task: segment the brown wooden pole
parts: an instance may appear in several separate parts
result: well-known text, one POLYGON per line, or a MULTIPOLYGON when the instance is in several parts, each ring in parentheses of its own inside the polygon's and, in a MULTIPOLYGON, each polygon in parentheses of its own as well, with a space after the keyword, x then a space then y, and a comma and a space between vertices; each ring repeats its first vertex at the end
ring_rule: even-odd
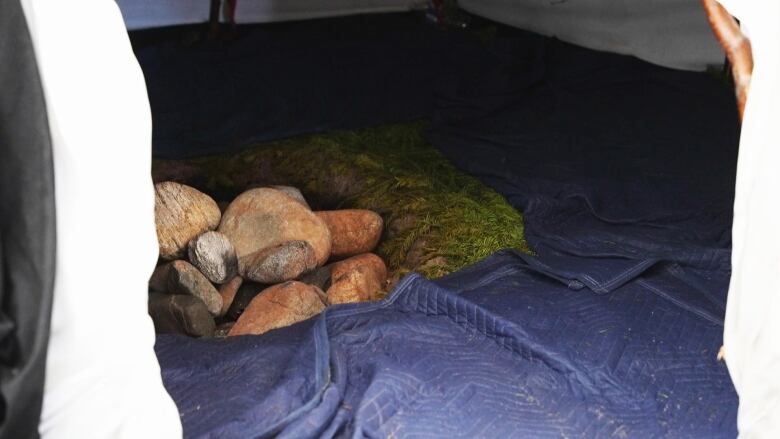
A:
POLYGON ((751 45, 749 40, 742 32, 737 21, 733 18, 723 6, 715 0, 702 0, 708 19, 717 39, 725 51, 731 66, 734 79, 739 115, 741 120, 743 113, 748 94, 753 67, 753 61, 751 45))
MULTIPOLYGON (((719 43, 724 49, 731 65, 735 86, 739 116, 742 120, 745 104, 748 96, 753 68, 752 48, 749 40, 742 32, 737 21, 733 18, 723 6, 715 0, 701 0, 708 17, 709 22, 719 43)), ((721 346, 717 356, 718 361, 725 359, 725 347, 721 346)))

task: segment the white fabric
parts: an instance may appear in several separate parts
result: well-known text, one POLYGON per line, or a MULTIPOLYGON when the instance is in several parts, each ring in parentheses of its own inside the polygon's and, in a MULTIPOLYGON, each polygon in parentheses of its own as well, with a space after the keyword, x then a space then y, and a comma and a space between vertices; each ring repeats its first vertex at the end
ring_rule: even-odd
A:
POLYGON ((43 408, 39 428, 43 438, 174 438, 182 435, 177 409, 162 385, 159 366, 153 350, 154 330, 147 312, 147 281, 158 255, 154 223, 154 197, 151 179, 151 118, 143 76, 133 54, 119 10, 113 0, 21 0, 33 41, 43 86, 52 141, 55 173, 57 252, 52 321, 47 363, 43 408))
MULTIPOLYGON (((257 23, 316 18, 364 13, 406 11, 426 2, 419 0, 237 0, 236 23, 257 23)), ((127 28, 131 30, 174 25, 198 23, 208 21, 210 0, 117 0, 123 14, 127 28)))
POLYGON ((210 0, 116 0, 122 12, 127 29, 131 30, 176 25, 206 22, 209 18, 210 6, 210 0))
POLYGON ((282 1, 274 0, 238 0, 236 12, 236 23, 252 23, 317 18, 365 13, 408 11, 414 6, 414 0, 286 0, 282 1))
POLYGON ((758 438, 780 438, 780 122, 780 3, 776 0, 723 0, 723 4, 738 17, 749 32, 755 64, 743 121, 738 164, 733 231, 732 275, 726 314, 724 341, 726 363, 740 398, 738 422, 741 437, 758 438))
POLYGON ((699 0, 459 0, 460 6, 466 10, 493 20, 594 49, 632 55, 663 66, 693 70, 703 70, 709 65, 723 65, 724 55, 713 36, 699 0))

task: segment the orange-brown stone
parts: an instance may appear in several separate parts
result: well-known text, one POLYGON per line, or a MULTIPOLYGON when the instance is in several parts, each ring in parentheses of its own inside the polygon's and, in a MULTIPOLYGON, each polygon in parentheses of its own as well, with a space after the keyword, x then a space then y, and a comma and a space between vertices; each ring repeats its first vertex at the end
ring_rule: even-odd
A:
POLYGON ((323 221, 299 202, 291 198, 282 192, 271 188, 257 188, 246 191, 233 200, 223 216, 218 230, 229 238, 235 249, 238 257, 239 273, 244 275, 248 260, 258 252, 286 242, 300 240, 305 241, 313 248, 318 265, 324 264, 330 256, 331 244, 331 234, 323 221))
POLYGON ((324 221, 330 231, 332 241, 331 254, 331 259, 340 259, 372 251, 377 246, 383 231, 383 221, 381 216, 371 210, 349 209, 344 210, 326 211, 316 211, 316 215, 324 221))
POLYGON ((274 329, 285 327, 312 317, 320 313, 325 307, 322 298, 322 292, 316 287, 295 281, 291 281, 269 287, 254 298, 238 319, 227 335, 231 336, 252 334, 259 335, 274 329))
POLYGON ((382 290, 387 277, 387 269, 382 259, 378 255, 367 253, 331 264, 331 285, 327 291, 327 297, 329 304, 350 303, 371 300, 376 293, 382 290))

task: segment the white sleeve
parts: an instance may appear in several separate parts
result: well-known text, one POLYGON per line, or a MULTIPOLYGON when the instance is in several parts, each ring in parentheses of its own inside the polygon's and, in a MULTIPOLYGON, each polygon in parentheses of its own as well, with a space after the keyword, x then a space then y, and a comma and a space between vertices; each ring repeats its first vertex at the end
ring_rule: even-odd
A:
POLYGON ((780 5, 779 1, 721 1, 749 31, 754 59, 754 67, 741 133, 734 212, 732 272, 726 315, 724 341, 726 361, 740 399, 738 425, 741 437, 780 438, 780 80, 780 5))
POLYGON ((39 428, 43 438, 174 438, 182 435, 178 411, 162 384, 159 365, 153 351, 154 329, 147 313, 147 280, 157 260, 151 175, 151 116, 143 76, 131 48, 121 15, 113 0, 22 0, 35 50, 44 92, 53 147, 56 203, 57 256, 51 330, 48 352, 43 408, 39 428))

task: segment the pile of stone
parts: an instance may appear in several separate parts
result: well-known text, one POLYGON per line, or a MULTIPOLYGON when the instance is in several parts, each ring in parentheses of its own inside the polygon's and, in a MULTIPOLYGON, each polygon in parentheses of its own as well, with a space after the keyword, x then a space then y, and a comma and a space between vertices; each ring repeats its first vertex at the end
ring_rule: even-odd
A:
POLYGON ((222 212, 216 202, 207 195, 191 187, 173 182, 155 184, 156 201, 155 210, 160 262, 149 281, 149 311, 158 333, 178 333, 198 337, 252 334, 260 334, 313 317, 330 305, 373 300, 384 287, 387 279, 387 269, 381 258, 372 253, 379 241, 384 228, 382 218, 374 212, 365 210, 312 211, 300 191, 293 187, 277 186, 250 189, 236 197, 222 212))

